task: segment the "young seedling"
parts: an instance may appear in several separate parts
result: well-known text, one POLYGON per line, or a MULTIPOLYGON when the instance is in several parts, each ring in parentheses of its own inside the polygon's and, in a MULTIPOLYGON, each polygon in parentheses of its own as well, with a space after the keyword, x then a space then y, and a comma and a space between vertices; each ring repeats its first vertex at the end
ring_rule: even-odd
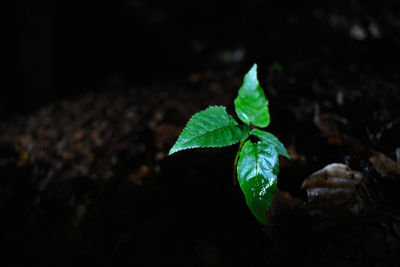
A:
POLYGON ((183 130, 175 144, 169 152, 169 155, 182 150, 201 147, 218 147, 229 146, 241 142, 236 156, 234 165, 236 169, 237 177, 240 187, 245 196, 246 202, 250 210, 260 223, 267 225, 266 213, 272 203, 277 185, 277 176, 279 172, 279 154, 289 158, 289 156, 284 146, 275 136, 268 132, 260 129, 268 126, 270 122, 270 118, 268 106, 268 102, 257 78, 257 65, 255 64, 245 76, 243 83, 234 102, 236 113, 238 117, 245 125, 239 125, 235 119, 227 113, 225 106, 211 106, 204 110, 199 112, 192 116, 183 130), (259 141, 255 143, 249 139, 250 135, 257 137, 259 141))

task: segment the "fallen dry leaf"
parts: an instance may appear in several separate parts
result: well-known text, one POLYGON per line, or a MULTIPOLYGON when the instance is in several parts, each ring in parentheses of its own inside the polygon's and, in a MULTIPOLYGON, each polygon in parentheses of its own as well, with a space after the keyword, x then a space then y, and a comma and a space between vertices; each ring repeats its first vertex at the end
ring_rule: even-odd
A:
POLYGON ((384 177, 394 174, 400 175, 400 164, 389 157, 388 157, 382 153, 377 151, 372 151, 372 155, 369 159, 369 160, 377 171, 380 174, 384 177))
POLYGON ((340 133, 336 125, 335 121, 337 116, 333 114, 326 113, 322 114, 320 114, 320 109, 318 105, 315 106, 314 121, 315 125, 318 127, 321 132, 322 136, 327 137, 327 142, 330 144, 336 144, 340 146, 342 145, 342 141, 340 133))
POLYGON ((334 163, 326 166, 322 169, 310 175, 302 184, 301 188, 307 190, 308 204, 312 209, 321 210, 332 211, 346 209, 360 211, 359 206, 360 207, 354 197, 357 191, 356 186, 361 183, 363 176, 360 172, 351 169, 344 164, 334 163))

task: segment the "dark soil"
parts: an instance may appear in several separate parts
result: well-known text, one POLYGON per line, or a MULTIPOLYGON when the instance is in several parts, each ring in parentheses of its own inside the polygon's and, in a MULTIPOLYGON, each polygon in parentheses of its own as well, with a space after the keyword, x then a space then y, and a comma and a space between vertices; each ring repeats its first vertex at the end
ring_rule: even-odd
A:
MULTIPOLYGON (((279 8, 263 13, 255 2, 240 25, 253 26, 243 37, 231 40, 232 48, 213 42, 218 34, 205 34, 197 28, 204 45, 213 47, 200 55, 187 52, 193 62, 186 68, 172 68, 165 71, 174 74, 169 78, 158 69, 153 70, 158 79, 140 78, 144 71, 131 76, 127 67, 107 73, 118 73, 116 82, 104 83, 102 90, 73 91, 49 96, 19 112, 8 107, 15 115, 3 112, 3 121, 0 125, 0 206, 2 255, 8 255, 17 266, 27 259, 32 264, 55 266, 93 265, 196 266, 273 266, 290 264, 324 266, 392 266, 397 264, 400 240, 400 213, 398 192, 400 185, 398 173, 383 178, 370 160, 371 152, 378 151, 396 161, 400 147, 400 39, 396 16, 399 6, 394 3, 377 9, 375 4, 349 7, 339 3, 312 9, 301 8, 298 16, 293 6, 283 14, 284 23, 271 29, 263 26, 279 8), (325 220, 321 222, 322 231, 315 233, 307 227, 307 219, 292 216, 286 224, 264 229, 248 210, 240 190, 233 182, 233 162, 237 147, 183 151, 171 156, 166 155, 191 115, 211 105, 225 105, 230 114, 234 114, 233 102, 244 75, 255 60, 259 66, 259 78, 270 104, 271 122, 268 130, 276 135, 287 147, 292 159, 280 158, 279 188, 302 200, 308 200, 300 184, 312 173, 333 162, 345 163, 367 176, 373 189, 375 210, 392 215, 384 218, 375 214, 363 219, 364 224, 346 222, 332 228, 325 220), (259 36, 272 31, 268 40, 259 36), (378 27, 380 36, 373 30, 371 25, 378 27), (245 51, 244 59, 236 56, 245 51)), ((178 33, 187 32, 180 26, 167 24, 166 29, 175 29, 178 33)), ((159 57, 165 60, 167 51, 163 50, 159 57)), ((184 54, 177 64, 185 65, 184 54)), ((173 12, 164 6, 161 12, 173 12)), ((333 217, 335 222, 342 219, 333 217)))

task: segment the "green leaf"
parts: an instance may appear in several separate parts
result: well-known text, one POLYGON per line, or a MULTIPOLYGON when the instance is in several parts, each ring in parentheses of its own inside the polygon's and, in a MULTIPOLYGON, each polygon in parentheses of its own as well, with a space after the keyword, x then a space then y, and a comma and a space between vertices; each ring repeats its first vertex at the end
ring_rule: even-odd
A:
POLYGON ((265 96, 263 89, 261 87, 257 78, 257 66, 255 63, 250 70, 245 76, 244 81, 234 102, 235 106, 235 110, 240 120, 249 125, 251 124, 262 128, 267 127, 270 121, 270 118, 268 106, 268 101, 265 96))
POLYGON ((174 146, 169 150, 169 155, 181 150, 200 147, 217 147, 228 146, 238 142, 243 139, 246 139, 249 135, 249 127, 242 125, 238 126, 236 121, 226 112, 226 108, 222 106, 210 106, 210 107, 193 115, 180 135, 174 146))
POLYGON ((253 129, 250 133, 250 134, 255 136, 259 138, 263 143, 266 143, 273 147, 278 153, 279 154, 286 157, 286 158, 290 159, 290 157, 286 149, 282 143, 272 134, 266 131, 261 130, 257 129, 253 129))
POLYGON ((268 224, 266 214, 272 203, 277 185, 277 176, 279 172, 279 166, 278 153, 269 144, 261 142, 254 144, 252 141, 248 140, 243 146, 240 152, 237 168, 238 179, 241 189, 245 196, 246 202, 251 211, 258 221, 264 225, 268 224))

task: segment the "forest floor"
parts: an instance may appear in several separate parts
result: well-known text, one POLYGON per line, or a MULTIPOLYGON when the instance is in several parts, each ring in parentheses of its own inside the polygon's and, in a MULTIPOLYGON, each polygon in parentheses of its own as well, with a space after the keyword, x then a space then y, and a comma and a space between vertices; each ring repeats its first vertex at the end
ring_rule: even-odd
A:
MULTIPOLYGON (((9 93, 14 99, 2 98, 0 111, 13 111, 14 115, 0 114, 0 241, 2 261, 20 266, 28 260, 32 265, 61 266, 93 265, 98 266, 303 266, 400 266, 400 140, 400 34, 399 5, 394 1, 370 1, 329 1, 322 3, 250 1, 237 5, 216 1, 204 1, 190 5, 189 12, 180 0, 162 6, 146 1, 108 1, 85 4, 86 9, 75 8, 84 4, 78 1, 66 8, 64 3, 56 6, 55 35, 48 35, 54 43, 54 82, 64 88, 50 88, 39 93, 24 87, 9 93), (211 105, 223 105, 236 118, 233 104, 244 75, 254 63, 258 63, 259 79, 269 101, 271 120, 268 130, 279 138, 288 150, 291 159, 280 158, 279 191, 271 213, 276 215, 274 226, 261 226, 248 209, 242 193, 234 181, 233 165, 237 146, 218 149, 199 149, 182 151, 171 156, 166 155, 191 115, 211 105), (310 210, 300 212, 294 207, 299 203, 308 203, 307 192, 300 187, 307 177, 331 163, 342 163, 362 174, 365 187, 357 186, 368 198, 361 200, 367 212, 351 216, 352 211, 345 209, 343 213, 320 213, 310 210), (92 88, 91 92, 80 93, 79 88, 92 88), (234 11, 226 12, 228 4, 234 11)), ((340 201, 340 195, 333 195, 327 203, 340 201)))
MULTIPOLYGON (((220 149, 204 149, 184 151, 172 156, 167 156, 168 151, 192 114, 211 105, 225 105, 230 114, 234 114, 233 101, 241 84, 244 72, 231 69, 217 72, 210 70, 190 74, 178 81, 135 86, 131 90, 94 92, 63 99, 42 108, 34 114, 15 117, 13 121, 0 124, 0 210, 3 253, 15 255, 14 262, 27 258, 33 263, 56 266, 72 266, 79 263, 101 266, 114 264, 123 265, 142 263, 146 265, 197 266, 230 266, 238 264, 245 266, 283 265, 294 258, 300 266, 317 261, 328 252, 331 258, 344 254, 339 248, 332 249, 319 255, 321 247, 329 247, 333 241, 328 238, 315 245, 305 239, 289 241, 290 245, 268 235, 248 210, 240 190, 233 182, 233 161, 237 146, 220 149)), ((279 188, 306 202, 306 194, 300 187, 306 177, 330 163, 344 163, 374 179, 380 176, 370 156, 377 151, 394 160, 399 160, 400 113, 400 78, 397 72, 384 77, 349 67, 347 78, 331 69, 321 76, 309 75, 311 69, 323 68, 322 62, 304 62, 290 67, 274 68, 260 73, 260 79, 270 103, 271 121, 269 128, 286 146, 291 156, 291 160, 280 158, 279 188)), ((397 192, 400 188, 399 174, 396 179, 381 179, 379 183, 386 196, 378 199, 380 207, 400 215, 397 192)), ((344 263, 366 262, 372 266, 381 262, 379 245, 360 254, 354 259, 346 259, 344 263)), ((399 235, 400 224, 392 223, 399 235)), ((381 237, 371 236, 372 243, 381 237)), ((335 231, 346 231, 345 227, 335 231)))

